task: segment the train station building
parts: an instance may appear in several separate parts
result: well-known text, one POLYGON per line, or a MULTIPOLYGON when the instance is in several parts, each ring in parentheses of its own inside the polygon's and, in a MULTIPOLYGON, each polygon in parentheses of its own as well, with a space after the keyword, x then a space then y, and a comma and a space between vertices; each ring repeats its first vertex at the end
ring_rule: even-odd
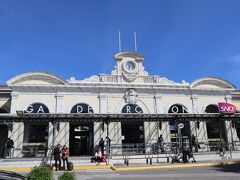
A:
MULTIPOLYGON (((146 121, 120 121, 110 122, 108 127, 99 121, 67 121, 67 117, 73 116, 79 114, 91 114, 95 115, 102 114, 109 114, 113 115, 130 114, 142 115, 141 120, 145 115, 172 114, 198 114, 219 113, 218 106, 218 102, 225 102, 233 104, 240 108, 240 93, 233 84, 228 81, 221 78, 213 77, 205 77, 190 83, 184 81, 180 82, 175 82, 159 75, 150 75, 144 68, 144 56, 136 52, 122 52, 115 55, 114 58, 116 65, 110 74, 104 74, 94 75, 88 78, 81 80, 72 77, 66 80, 52 73, 36 71, 20 74, 7 81, 5 85, 0 85, 0 110, 2 118, 13 116, 19 116, 19 113, 28 114, 49 114, 59 116, 65 116, 66 120, 55 125, 47 121, 41 121, 41 118, 37 121, 13 122, 1 121, 0 128, 0 146, 4 147, 7 137, 13 139, 14 143, 14 157, 22 157, 31 155, 36 156, 40 156, 45 150, 50 149, 52 144, 61 144, 70 147, 70 156, 84 156, 92 154, 94 146, 98 144, 99 140, 108 136, 111 140, 111 145, 138 144, 151 144, 155 143, 161 134, 165 142, 173 142, 176 135, 176 125, 174 121, 148 121, 146 116, 146 121), (32 154, 33 147, 38 150, 32 154)), ((225 121, 217 122, 210 119, 203 121, 182 121, 184 126, 181 130, 181 134, 186 140, 191 138, 192 135, 196 136, 198 141, 203 144, 202 148, 205 149, 204 145, 210 142, 217 141, 221 138, 228 142, 238 142, 240 134, 240 126, 236 123, 229 121, 225 121)))

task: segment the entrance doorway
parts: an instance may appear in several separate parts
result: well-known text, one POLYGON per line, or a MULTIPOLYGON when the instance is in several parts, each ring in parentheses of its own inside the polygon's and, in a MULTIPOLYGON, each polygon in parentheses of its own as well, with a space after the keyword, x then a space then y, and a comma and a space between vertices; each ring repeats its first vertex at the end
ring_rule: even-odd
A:
POLYGON ((122 136, 123 138, 122 143, 124 144, 135 143, 133 144, 140 143, 144 143, 144 125, 143 123, 133 122, 122 122, 122 136))
MULTIPOLYGON (((1 124, 0 127, 0 158, 3 158, 5 153, 5 146, 7 141, 8 135, 8 126, 5 124, 1 124)), ((0 113, 9 113, 4 109, 0 108, 0 113)))
POLYGON ((8 130, 7 125, 0 125, 0 157, 2 158, 4 157, 5 149, 5 145, 7 141, 8 134, 8 130))
MULTIPOLYGON (((123 122, 121 123, 122 139, 122 146, 123 150, 130 150, 135 151, 132 153, 140 153, 145 152, 145 148, 144 141, 145 143, 144 130, 144 123, 142 122, 123 122)), ((143 113, 143 111, 141 107, 135 104, 126 104, 122 109, 122 113, 134 113, 136 114, 143 113)))
POLYGON ((24 126, 23 144, 22 151, 23 157, 45 157, 47 152, 48 142, 48 134, 49 128, 48 130, 49 124, 50 123, 44 122, 38 122, 40 123, 34 122, 29 122, 31 123, 26 122, 25 121, 24 126))
POLYGON ((70 140, 69 145, 70 155, 73 156, 77 156, 92 155, 93 151, 93 123, 82 123, 78 124, 70 124, 70 140))
MULTIPOLYGON (((180 142, 180 144, 186 145, 188 146, 190 141, 191 133, 190 122, 184 122, 177 120, 177 122, 170 121, 169 123, 170 129, 171 138, 171 142, 175 143, 180 142), (180 123, 183 124, 183 128, 178 128, 178 127, 180 123)), ((176 113, 174 114, 181 113, 188 113, 187 108, 182 105, 178 104, 174 104, 169 108, 168 113, 176 113)))
POLYGON ((132 151, 132 153, 136 153, 136 154, 140 153, 140 154, 145 152, 145 148, 144 141, 145 143, 144 136, 144 123, 138 122, 122 122, 121 126, 122 136, 122 145, 123 151, 132 151))
MULTIPOLYGON (((217 142, 219 142, 222 138, 226 143, 227 141, 227 136, 226 131, 225 122, 221 121, 211 120, 210 122, 210 120, 206 122, 207 132, 209 144, 211 146, 212 142, 213 144, 217 142)), ((208 113, 219 113, 218 107, 215 105, 209 105, 208 107, 207 105, 205 112, 208 113)))

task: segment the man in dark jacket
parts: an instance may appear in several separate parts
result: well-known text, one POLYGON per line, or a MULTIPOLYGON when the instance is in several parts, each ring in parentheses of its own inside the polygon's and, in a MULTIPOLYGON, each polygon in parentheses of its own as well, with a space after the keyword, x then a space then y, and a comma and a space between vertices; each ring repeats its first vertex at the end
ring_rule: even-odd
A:
POLYGON ((104 141, 102 137, 99 142, 99 146, 101 149, 102 157, 104 154, 104 141))
POLYGON ((61 166, 61 148, 60 150, 61 146, 60 144, 57 144, 55 148, 53 149, 52 154, 54 156, 55 164, 55 169, 56 171, 60 170, 61 166), (58 166, 57 163, 57 162, 59 162, 58 166))
POLYGON ((14 143, 12 139, 8 138, 6 144, 6 156, 9 156, 9 158, 12 158, 13 155, 14 143))

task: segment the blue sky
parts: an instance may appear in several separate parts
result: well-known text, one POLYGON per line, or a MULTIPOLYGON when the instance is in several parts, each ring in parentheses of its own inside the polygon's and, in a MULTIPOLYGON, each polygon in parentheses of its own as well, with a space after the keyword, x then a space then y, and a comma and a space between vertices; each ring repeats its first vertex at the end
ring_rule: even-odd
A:
POLYGON ((234 0, 67 0, 0 0, 0 83, 4 83, 15 75, 30 71, 39 70, 48 71, 67 79, 73 76, 77 79, 83 79, 93 75, 103 73, 110 74, 115 64, 112 56, 118 52, 118 31, 121 30, 122 42, 122 50, 134 50, 134 43, 133 32, 137 32, 138 51, 145 56, 144 66, 150 75, 159 75, 177 82, 184 80, 191 82, 199 78, 207 76, 217 76, 225 79, 240 87, 240 78, 239 74, 240 66, 240 0, 234 0))

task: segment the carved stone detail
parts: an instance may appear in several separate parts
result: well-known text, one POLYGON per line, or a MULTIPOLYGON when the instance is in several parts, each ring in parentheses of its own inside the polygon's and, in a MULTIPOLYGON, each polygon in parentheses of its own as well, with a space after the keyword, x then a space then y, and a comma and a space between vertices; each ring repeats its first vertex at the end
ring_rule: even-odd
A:
POLYGON ((124 98, 125 98, 126 103, 132 104, 136 104, 138 97, 137 92, 133 89, 128 89, 125 94, 124 98))
POLYGON ((122 73, 124 78, 125 78, 125 80, 130 82, 134 81, 137 77, 137 73, 130 73, 124 72, 122 73))

